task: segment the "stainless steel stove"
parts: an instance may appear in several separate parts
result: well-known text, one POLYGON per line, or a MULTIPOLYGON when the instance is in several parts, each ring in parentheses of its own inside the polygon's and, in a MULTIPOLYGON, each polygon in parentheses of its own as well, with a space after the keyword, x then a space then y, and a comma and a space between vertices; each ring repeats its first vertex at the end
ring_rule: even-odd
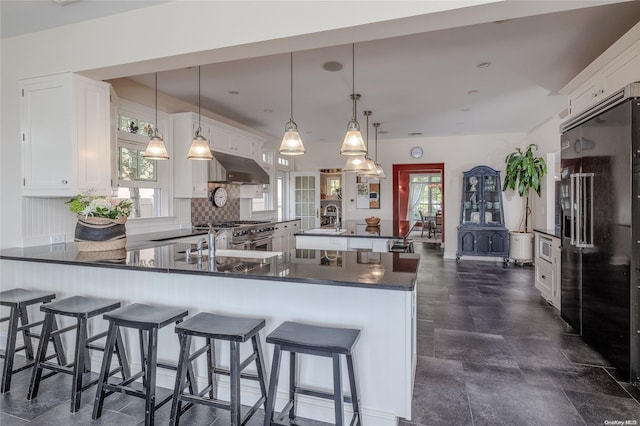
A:
MULTIPOLYGON (((226 233, 229 247, 234 249, 259 250, 270 251, 272 247, 272 237, 274 229, 272 222, 266 221, 254 221, 241 220, 211 224, 211 227, 220 234, 226 233)), ((193 226, 194 230, 209 230, 209 224, 200 224, 193 226)))

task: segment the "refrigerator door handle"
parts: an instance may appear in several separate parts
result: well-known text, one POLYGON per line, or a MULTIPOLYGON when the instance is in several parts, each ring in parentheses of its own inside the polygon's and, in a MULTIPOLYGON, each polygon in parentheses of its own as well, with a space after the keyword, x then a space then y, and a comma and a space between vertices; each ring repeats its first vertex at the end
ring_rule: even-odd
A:
POLYGON ((578 178, 578 174, 571 174, 570 177, 570 245, 577 246, 576 233, 577 227, 579 230, 579 214, 576 214, 576 211, 579 207, 579 199, 577 189, 579 182, 578 178))
POLYGON ((584 218, 582 234, 584 235, 581 241, 580 247, 590 248, 594 247, 594 200, 593 196, 594 184, 594 173, 582 173, 581 176, 582 182, 583 200, 582 213, 584 218))

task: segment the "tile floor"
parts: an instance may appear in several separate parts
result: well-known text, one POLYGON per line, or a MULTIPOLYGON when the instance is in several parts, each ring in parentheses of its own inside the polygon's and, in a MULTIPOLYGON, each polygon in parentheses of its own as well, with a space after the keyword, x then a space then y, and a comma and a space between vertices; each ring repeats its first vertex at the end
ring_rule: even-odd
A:
MULTIPOLYGON (((418 243, 415 248, 421 256, 418 284, 418 359, 411 421, 400 420, 402 426, 461 425, 603 425, 607 421, 628 421, 625 425, 640 425, 640 389, 616 380, 616 372, 607 361, 581 341, 552 308, 543 301, 533 285, 533 267, 503 267, 502 263, 443 260, 436 244, 418 243)), ((91 421, 92 402, 91 391, 87 393, 80 411, 74 415, 69 412, 69 393, 59 389, 69 389, 71 377, 58 375, 44 382, 36 401, 26 401, 29 371, 14 376, 11 392, 0 397, 0 425, 137 425, 142 423, 143 401, 118 395, 106 399, 102 419, 91 421)), ((196 406, 183 415, 181 425, 228 425, 228 412, 196 406)), ((168 403, 157 412, 156 424, 168 424, 168 403)), ((263 417, 260 411, 248 425, 260 425, 263 417)), ((321 423, 301 420, 300 424, 312 426, 321 423)), ((166 395, 167 389, 160 389, 160 395, 166 395)))

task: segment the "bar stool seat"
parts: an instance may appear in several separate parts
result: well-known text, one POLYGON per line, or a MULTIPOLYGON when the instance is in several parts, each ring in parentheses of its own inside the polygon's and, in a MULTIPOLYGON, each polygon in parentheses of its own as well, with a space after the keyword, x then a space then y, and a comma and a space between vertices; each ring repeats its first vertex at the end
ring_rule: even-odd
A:
MULTIPOLYGON (((31 339, 40 337, 40 335, 31 333, 30 329, 44 324, 44 320, 29 323, 27 307, 35 304, 51 302, 56 296, 55 292, 39 291, 16 288, 0 292, 0 305, 10 307, 9 317, 0 318, 0 322, 9 321, 4 355, 0 354, 4 360, 0 393, 4 394, 10 390, 12 375, 29 368, 35 364, 33 347, 31 339), (24 350, 28 362, 24 366, 14 369, 14 357, 16 353, 24 350), (18 331, 23 333, 23 345, 16 348, 18 331)), ((58 365, 66 365, 66 359, 60 337, 56 335, 53 340, 55 354, 47 357, 47 360, 57 357, 58 365)))
MULTIPOLYGON (((109 378, 108 369, 112 359, 109 351, 104 357, 97 388, 92 416, 94 420, 101 417, 104 399, 115 392, 145 399, 145 425, 150 426, 154 424, 155 411, 171 400, 172 394, 156 404, 156 367, 177 371, 177 367, 171 364, 157 361, 158 329, 173 323, 180 323, 188 314, 188 310, 181 308, 152 306, 139 303, 135 303, 107 313, 102 317, 109 322, 105 350, 113 348, 116 343, 116 337, 119 333, 120 327, 137 329, 139 333, 139 339, 141 362, 141 371, 128 377, 121 382, 116 384, 107 382, 109 378), (142 378, 143 390, 137 390, 129 385, 139 378, 142 378)), ((189 364, 187 375, 190 391, 195 393, 195 384, 193 370, 189 364)))
POLYGON ((325 327, 287 321, 283 323, 267 336, 266 341, 275 345, 271 372, 267 406, 264 425, 288 425, 295 417, 295 395, 298 394, 334 400, 336 425, 342 426, 344 422, 343 402, 352 403, 354 413, 350 425, 361 425, 358 396, 352 357, 352 350, 360 334, 360 330, 356 329, 325 327), (334 389, 333 393, 319 391, 298 385, 296 375, 296 353, 300 353, 333 358, 333 373, 334 389), (290 367, 289 400, 282 411, 274 418, 274 412, 281 357, 281 351, 288 351, 290 355, 290 367), (345 355, 351 391, 351 395, 343 395, 341 365, 340 355, 345 355), (288 413, 289 421, 284 421, 288 413))
POLYGON ((178 425, 180 416, 195 403, 228 410, 231 414, 231 426, 238 426, 246 423, 257 410, 259 406, 264 404, 266 409, 267 389, 264 367, 264 360, 258 332, 265 327, 265 319, 244 318, 220 315, 209 313, 200 313, 176 326, 175 331, 179 336, 180 342, 180 357, 174 390, 170 424, 178 425), (208 386, 201 393, 188 395, 184 393, 185 368, 206 351, 207 355, 207 372, 208 386), (261 396, 245 415, 241 416, 240 378, 258 381, 261 389, 261 396), (216 366, 214 340, 224 340, 230 342, 230 369, 228 370, 216 366), (215 374, 222 374, 230 377, 231 389, 229 402, 218 400, 216 396, 215 374), (240 343, 252 341, 253 352, 246 360, 240 361, 240 343), (206 345, 190 354, 192 336, 206 338, 206 345), (243 373, 242 370, 255 360, 257 370, 257 374, 243 373), (183 401, 188 403, 183 410, 182 406, 183 401), (203 397, 208 392, 208 398, 203 397))
MULTIPOLYGON (((50 376, 42 376, 43 368, 59 373, 72 374, 73 380, 71 399, 71 412, 78 412, 81 402, 81 393, 89 387, 97 383, 97 379, 83 385, 83 374, 90 371, 89 349, 105 351, 107 349, 91 343, 106 336, 106 331, 89 337, 87 326, 88 319, 120 307, 120 302, 96 298, 79 296, 74 296, 40 306, 40 310, 45 312, 45 317, 35 363, 32 374, 27 400, 31 400, 37 396, 41 381, 50 376), (46 355, 49 341, 51 336, 56 336, 74 330, 76 331, 75 355, 73 363, 66 365, 58 365, 48 362, 46 355), (55 315, 59 315, 76 318, 76 324, 59 330, 55 329, 55 315)), ((109 376, 120 372, 123 378, 129 377, 129 368, 121 337, 118 333, 116 346, 109 349, 111 353, 115 350, 118 356, 119 366, 108 372, 109 376)))

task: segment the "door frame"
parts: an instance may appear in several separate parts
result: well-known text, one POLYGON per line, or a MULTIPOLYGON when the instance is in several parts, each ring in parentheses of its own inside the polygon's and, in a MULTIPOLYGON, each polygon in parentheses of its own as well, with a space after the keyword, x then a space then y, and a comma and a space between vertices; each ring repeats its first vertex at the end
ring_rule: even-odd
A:
POLYGON ((445 177, 444 163, 422 163, 420 164, 393 164, 393 226, 395 230, 399 229, 400 220, 405 220, 408 200, 409 178, 410 174, 429 173, 440 173, 442 178, 442 243, 445 243, 445 177))

